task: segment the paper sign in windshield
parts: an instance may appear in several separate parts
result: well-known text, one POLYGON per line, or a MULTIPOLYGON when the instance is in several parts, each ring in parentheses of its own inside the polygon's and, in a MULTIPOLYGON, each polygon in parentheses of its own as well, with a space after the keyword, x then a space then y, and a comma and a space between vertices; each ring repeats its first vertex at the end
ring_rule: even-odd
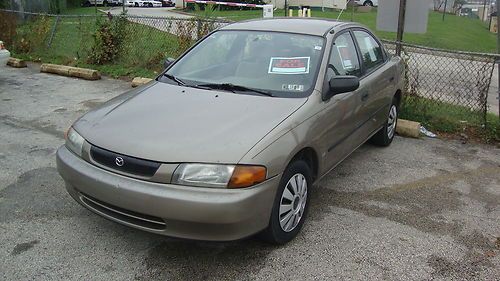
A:
POLYGON ((305 74, 309 73, 310 57, 293 57, 289 58, 281 57, 272 57, 270 61, 269 70, 269 74, 305 74))
POLYGON ((347 47, 349 46, 342 45, 338 45, 337 48, 344 70, 350 70, 354 68, 354 67, 350 58, 351 50, 347 47))

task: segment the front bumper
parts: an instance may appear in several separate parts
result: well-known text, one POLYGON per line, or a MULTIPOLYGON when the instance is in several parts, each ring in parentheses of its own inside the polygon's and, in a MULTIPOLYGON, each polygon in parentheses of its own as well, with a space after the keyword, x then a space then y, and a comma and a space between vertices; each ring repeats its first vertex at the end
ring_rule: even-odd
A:
POLYGON ((200 240, 227 241, 240 239, 256 233, 264 229, 268 224, 275 195, 279 182, 279 176, 274 177, 260 184, 250 188, 235 190, 190 187, 150 182, 119 175, 102 169, 87 162, 69 151, 66 147, 62 145, 57 152, 57 169, 65 181, 67 190, 74 199, 85 207, 102 216, 125 225, 151 232, 174 237, 200 240))

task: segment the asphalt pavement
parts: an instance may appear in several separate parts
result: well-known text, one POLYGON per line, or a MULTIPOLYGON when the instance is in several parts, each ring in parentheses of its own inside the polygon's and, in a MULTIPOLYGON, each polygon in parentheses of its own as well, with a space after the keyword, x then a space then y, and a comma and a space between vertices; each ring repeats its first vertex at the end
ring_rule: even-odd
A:
POLYGON ((284 246, 270 246, 254 238, 234 242, 220 243, 179 240, 156 235, 129 228, 104 219, 83 208, 70 198, 55 167, 55 150, 64 143, 63 133, 73 121, 88 110, 129 89, 129 83, 119 80, 105 79, 94 82, 39 73, 36 64, 26 69, 0 69, 0 280, 299 280, 500 280, 500 149, 484 145, 465 144, 435 139, 410 139, 397 137, 389 148, 364 145, 324 178, 313 188, 309 215, 304 228, 296 239, 284 246))

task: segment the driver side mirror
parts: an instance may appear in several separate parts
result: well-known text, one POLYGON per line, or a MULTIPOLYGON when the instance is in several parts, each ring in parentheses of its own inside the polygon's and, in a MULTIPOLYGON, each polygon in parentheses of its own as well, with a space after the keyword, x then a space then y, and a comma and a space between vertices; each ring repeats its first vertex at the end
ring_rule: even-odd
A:
POLYGON ((324 99, 327 100, 334 96, 339 94, 351 92, 357 90, 359 87, 360 81, 358 77, 354 76, 335 76, 330 79, 329 84, 329 89, 327 93, 325 95, 324 99))
POLYGON ((165 69, 172 64, 175 60, 174 58, 169 58, 171 57, 167 58, 164 62, 164 69, 165 69))

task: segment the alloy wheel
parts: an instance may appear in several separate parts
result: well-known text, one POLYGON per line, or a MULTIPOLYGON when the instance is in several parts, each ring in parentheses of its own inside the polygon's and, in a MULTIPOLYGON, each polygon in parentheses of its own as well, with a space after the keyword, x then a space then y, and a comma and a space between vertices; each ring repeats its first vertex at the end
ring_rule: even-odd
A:
POLYGON ((285 187, 282 194, 280 202, 279 217, 280 225, 283 231, 290 232, 296 228, 303 216, 307 201, 307 180, 303 174, 298 173, 291 177, 285 187))
POLYGON ((393 137, 396 129, 397 119, 397 107, 394 105, 392 105, 389 113, 387 130, 387 134, 390 140, 393 137))

